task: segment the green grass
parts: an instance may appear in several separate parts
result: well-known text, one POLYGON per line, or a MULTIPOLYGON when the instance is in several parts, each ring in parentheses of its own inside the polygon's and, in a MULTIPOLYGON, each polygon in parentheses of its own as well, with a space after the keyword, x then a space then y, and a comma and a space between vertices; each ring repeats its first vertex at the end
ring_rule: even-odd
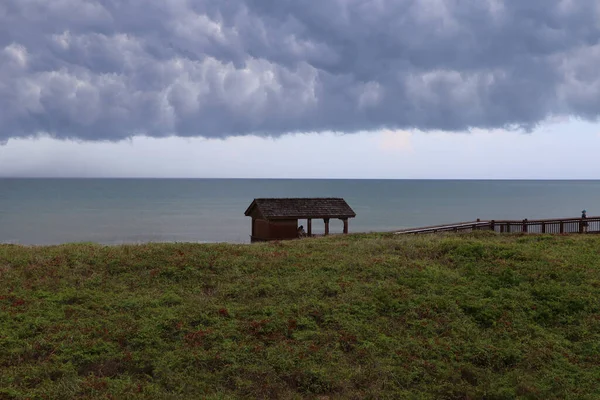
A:
POLYGON ((600 399, 600 236, 498 235, 484 232, 460 235, 400 236, 381 234, 355 235, 251 245, 154 244, 116 247, 82 244, 47 247, 0 246, 0 399, 123 399, 336 398, 483 399, 600 399))

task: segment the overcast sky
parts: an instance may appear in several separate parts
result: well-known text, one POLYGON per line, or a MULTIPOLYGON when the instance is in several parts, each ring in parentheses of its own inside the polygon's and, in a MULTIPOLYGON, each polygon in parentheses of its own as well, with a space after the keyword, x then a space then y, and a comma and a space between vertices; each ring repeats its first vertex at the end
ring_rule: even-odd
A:
POLYGON ((288 177, 349 178, 476 178, 591 179, 600 177, 600 163, 595 155, 600 147, 600 8, 598 0, 231 0, 1 0, 0 5, 0 176, 288 177))

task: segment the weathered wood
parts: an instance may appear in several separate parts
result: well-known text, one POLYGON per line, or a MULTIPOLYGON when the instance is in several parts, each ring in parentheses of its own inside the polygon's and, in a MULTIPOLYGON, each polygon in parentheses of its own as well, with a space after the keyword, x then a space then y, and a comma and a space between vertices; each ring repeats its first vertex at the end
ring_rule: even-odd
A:
POLYGON ((312 228, 311 219, 335 218, 344 219, 354 218, 356 214, 344 200, 339 198, 256 198, 246 210, 244 214, 258 221, 264 221, 260 223, 253 222, 251 241, 266 240, 277 240, 294 239, 299 236, 298 227, 298 220, 307 219, 307 235, 312 236, 312 228))
POLYGON ((471 230, 475 224, 478 228, 489 226, 489 222, 482 222, 476 223, 470 222, 468 223, 463 223, 448 225, 433 226, 429 227, 413 229, 407 229, 402 231, 396 232, 397 234, 420 233, 447 232, 448 231, 464 231, 471 230))
POLYGON ((342 220, 343 222, 343 232, 344 234, 348 234, 348 219, 346 218, 342 220))
POLYGON ((325 234, 326 236, 329 235, 329 223, 330 219, 329 218, 325 218, 324 220, 325 228, 325 234))
POLYGON ((312 220, 313 219, 309 218, 307 220, 307 233, 308 237, 311 237, 312 235, 312 220))
POLYGON ((520 232, 529 233, 600 233, 600 217, 589 217, 584 220, 588 223, 587 230, 581 218, 550 219, 532 220, 525 219, 517 221, 503 220, 505 221, 497 220, 468 222, 411 229, 395 232, 398 234, 411 233, 415 234, 422 233, 449 232, 470 231, 488 229, 502 233, 520 232))

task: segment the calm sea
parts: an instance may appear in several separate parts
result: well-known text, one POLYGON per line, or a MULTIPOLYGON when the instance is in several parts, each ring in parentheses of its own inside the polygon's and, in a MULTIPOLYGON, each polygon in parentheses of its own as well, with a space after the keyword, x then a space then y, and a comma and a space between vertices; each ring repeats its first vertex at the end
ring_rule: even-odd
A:
MULTIPOLYGON (((199 242, 249 242, 250 219, 244 216, 245 209, 255 197, 344 197, 358 215, 350 221, 350 232, 389 231, 404 228, 482 219, 504 219, 578 217, 582 209, 587 209, 589 216, 600 215, 600 181, 461 181, 439 180, 344 180, 156 179, 0 179, 0 243, 43 244, 89 241, 108 244, 160 241, 199 242)), ((342 232, 342 221, 331 220, 331 232, 342 232)), ((323 232, 323 222, 313 221, 313 232, 323 232)))

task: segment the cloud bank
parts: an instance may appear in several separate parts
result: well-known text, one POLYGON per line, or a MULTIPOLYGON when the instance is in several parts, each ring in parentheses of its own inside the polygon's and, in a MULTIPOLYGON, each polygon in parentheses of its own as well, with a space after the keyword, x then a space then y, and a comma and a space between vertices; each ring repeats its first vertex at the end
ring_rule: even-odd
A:
POLYGON ((223 137, 248 134, 276 136, 290 132, 329 131, 350 132, 379 129, 464 130, 472 128, 532 127, 549 116, 573 116, 595 121, 600 115, 600 3, 596 0, 232 0, 5 0, 0 3, 0 141, 43 133, 64 139, 116 141, 136 135, 223 137))

